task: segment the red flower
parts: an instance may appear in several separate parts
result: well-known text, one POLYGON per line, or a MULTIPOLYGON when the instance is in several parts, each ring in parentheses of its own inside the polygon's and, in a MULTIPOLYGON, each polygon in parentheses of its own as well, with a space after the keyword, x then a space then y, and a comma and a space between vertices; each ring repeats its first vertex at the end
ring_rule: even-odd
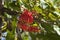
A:
POLYGON ((18 23, 18 27, 22 29, 23 31, 34 32, 39 32, 41 30, 37 28, 39 27, 27 26, 27 25, 20 22, 18 23))
POLYGON ((19 19, 19 20, 23 21, 27 23, 32 23, 33 21, 33 19, 32 12, 28 11, 29 10, 24 10, 24 11, 21 15, 19 19))
POLYGON ((29 11, 25 9, 19 18, 18 27, 25 31, 34 32, 39 32, 39 31, 38 27, 35 27, 26 25, 27 23, 30 24, 28 23, 33 23, 33 19, 32 12, 29 11))
POLYGON ((17 28, 21 28, 23 30, 27 31, 28 30, 28 26, 20 22, 19 22, 17 26, 19 27, 17 28))
POLYGON ((21 29, 27 31, 28 30, 28 26, 26 25, 21 25, 21 29))
POLYGON ((34 27, 32 26, 28 28, 28 31, 31 32, 39 32, 40 28, 39 30, 38 27, 34 27))

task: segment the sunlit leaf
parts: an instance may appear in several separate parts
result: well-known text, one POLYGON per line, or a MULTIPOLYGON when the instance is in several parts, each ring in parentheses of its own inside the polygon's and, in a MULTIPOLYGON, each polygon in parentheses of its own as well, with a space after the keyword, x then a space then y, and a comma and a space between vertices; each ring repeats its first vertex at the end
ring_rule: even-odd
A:
POLYGON ((49 13, 49 18, 50 16, 51 20, 56 20, 56 17, 51 13, 49 13))
POLYGON ((54 30, 56 31, 59 36, 60 34, 60 29, 57 25, 53 25, 54 30))

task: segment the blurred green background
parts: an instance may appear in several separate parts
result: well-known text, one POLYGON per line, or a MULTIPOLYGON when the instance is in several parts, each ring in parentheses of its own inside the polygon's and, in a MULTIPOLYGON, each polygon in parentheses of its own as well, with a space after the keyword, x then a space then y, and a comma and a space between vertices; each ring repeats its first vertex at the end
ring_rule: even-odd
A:
POLYGON ((3 19, 2 26, 0 25, 1 27, 0 27, 0 30, 1 30, 1 35, 0 35, 1 40, 21 40, 21 38, 17 38, 20 37, 22 35, 22 40, 60 40, 60 0, 0 0, 0 16, 3 19), (16 33, 16 28, 17 28, 17 21, 18 21, 18 17, 19 17, 19 15, 22 13, 24 7, 25 8, 31 11, 34 10, 39 14, 37 16, 39 17, 34 19, 34 23, 32 23, 36 25, 38 24, 38 27, 40 27, 41 32, 40 33, 35 33, 33 32, 31 33, 31 32, 23 32, 23 33, 20 33, 20 35, 17 35, 17 33, 16 33), (1 37, 4 37, 5 39, 2 38, 1 37), (22 9, 21 7, 23 7, 22 9), (2 27, 2 26, 4 26, 2 27), (4 34, 4 33, 6 33, 4 34), (7 25, 6 24, 7 24, 7 25))

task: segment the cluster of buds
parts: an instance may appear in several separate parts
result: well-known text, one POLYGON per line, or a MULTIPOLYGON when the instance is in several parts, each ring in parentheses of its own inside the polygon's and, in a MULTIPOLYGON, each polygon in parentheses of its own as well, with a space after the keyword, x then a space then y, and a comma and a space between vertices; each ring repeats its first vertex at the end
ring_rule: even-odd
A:
POLYGON ((22 29, 23 31, 34 32, 39 32, 41 30, 37 27, 29 25, 32 24, 34 20, 33 17, 33 13, 25 9, 22 14, 21 14, 19 18, 18 27, 22 29))

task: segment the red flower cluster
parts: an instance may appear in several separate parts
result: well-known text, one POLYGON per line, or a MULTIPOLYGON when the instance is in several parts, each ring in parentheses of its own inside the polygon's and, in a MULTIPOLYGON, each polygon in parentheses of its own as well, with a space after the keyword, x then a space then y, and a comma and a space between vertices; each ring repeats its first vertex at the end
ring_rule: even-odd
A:
POLYGON ((39 32, 39 31, 38 27, 35 27, 26 25, 26 23, 30 25, 32 22, 33 24, 33 19, 32 12, 28 11, 29 10, 24 10, 24 11, 19 18, 20 23, 19 21, 18 26, 18 27, 25 31, 34 32, 39 32))
POLYGON ((21 15, 19 19, 20 20, 21 20, 27 23, 32 23, 33 21, 33 19, 32 12, 28 11, 29 10, 24 10, 24 11, 21 15))
POLYGON ((24 25, 26 24, 18 23, 19 28, 20 28, 25 31, 34 32, 39 32, 41 30, 37 28, 39 27, 30 26, 24 25))

